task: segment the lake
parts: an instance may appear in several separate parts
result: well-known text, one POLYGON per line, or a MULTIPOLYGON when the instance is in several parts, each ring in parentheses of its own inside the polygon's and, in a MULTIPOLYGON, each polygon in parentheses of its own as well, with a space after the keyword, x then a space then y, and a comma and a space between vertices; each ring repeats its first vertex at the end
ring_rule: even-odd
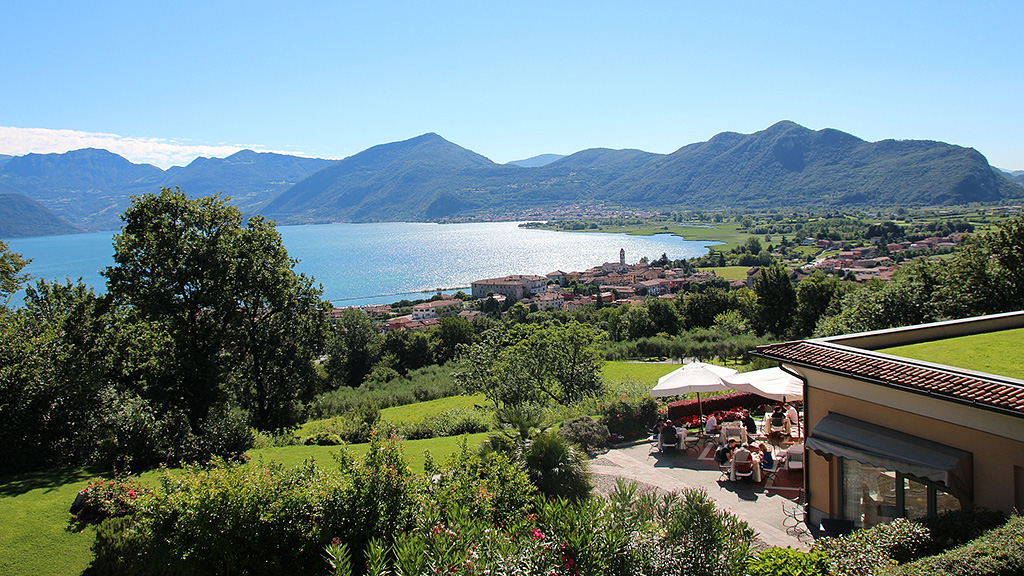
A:
MULTIPOLYGON (((311 276, 323 285, 324 297, 340 306, 388 303, 405 298, 414 299, 428 296, 423 293, 443 289, 448 292, 469 286, 473 280, 515 274, 546 274, 557 269, 564 271, 582 270, 618 259, 620 249, 625 249, 627 262, 634 263, 644 256, 655 259, 664 253, 674 260, 704 255, 715 242, 689 241, 672 235, 632 236, 623 234, 563 232, 520 228, 516 222, 450 224, 410 223, 336 224, 277 227, 290 256, 299 260, 295 270, 311 276)), ((83 281, 101 291, 105 285, 99 271, 113 263, 112 231, 86 234, 12 239, 6 241, 12 250, 34 260, 25 271, 37 278, 58 279, 83 277, 83 281)), ((20 303, 20 295, 11 301, 20 303)))

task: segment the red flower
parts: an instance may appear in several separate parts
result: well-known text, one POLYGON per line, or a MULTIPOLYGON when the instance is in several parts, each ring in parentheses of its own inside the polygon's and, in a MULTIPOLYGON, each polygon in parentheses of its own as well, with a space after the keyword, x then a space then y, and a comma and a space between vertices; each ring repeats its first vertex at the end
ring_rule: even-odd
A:
POLYGON ((533 539, 536 540, 542 540, 544 537, 543 533, 538 529, 540 528, 534 528, 531 533, 533 539))

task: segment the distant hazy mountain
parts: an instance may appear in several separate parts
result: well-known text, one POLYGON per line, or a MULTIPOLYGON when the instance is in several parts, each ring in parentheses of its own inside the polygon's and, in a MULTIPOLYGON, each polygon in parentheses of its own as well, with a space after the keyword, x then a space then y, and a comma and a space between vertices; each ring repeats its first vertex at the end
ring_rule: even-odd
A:
POLYGON ((4 154, 0 154, 0 166, 2 166, 8 162, 9 160, 13 158, 13 156, 4 154))
POLYGON ((321 169, 335 162, 331 160, 299 157, 272 153, 259 153, 249 150, 243 150, 225 158, 197 158, 186 166, 168 168, 160 185, 166 187, 177 186, 190 197, 208 196, 219 193, 230 197, 232 202, 248 215, 258 212, 260 206, 283 191, 321 169))
POLYGON ((1003 172, 1008 175, 1008 177, 1015 181, 1019 183, 1024 184, 1024 170, 1008 170, 1002 169, 1003 172))
POLYGON ((96 230, 116 229, 120 224, 119 215, 129 204, 130 196, 159 191, 161 187, 178 186, 192 197, 222 193, 247 214, 253 214, 266 201, 334 161, 305 158, 244 150, 225 158, 198 158, 185 167, 173 167, 166 171, 148 164, 135 164, 116 154, 100 149, 83 149, 60 154, 30 154, 10 159, 0 166, 0 192, 22 194, 36 200, 59 216, 85 229, 96 230))
POLYGON ((0 192, 23 194, 39 202, 59 216, 85 229, 102 230, 117 228, 119 215, 128 204, 129 195, 158 190, 157 186, 164 173, 160 168, 146 164, 135 164, 118 155, 99 149, 83 149, 60 154, 31 154, 13 158, 0 168, 0 192))
POLYGON ((521 167, 532 168, 544 166, 565 157, 564 155, 554 154, 542 154, 529 158, 507 162, 507 164, 520 166, 521 167))
POLYGON ((0 238, 9 238, 77 233, 82 231, 58 217, 39 203, 23 195, 17 194, 0 194, 0 238))
POLYGON ((990 165, 978 151, 940 142, 887 140, 871 143, 834 129, 813 131, 786 120, 754 134, 722 133, 706 142, 692 144, 666 155, 634 150, 590 149, 529 170, 510 165, 497 165, 434 134, 375 147, 318 172, 265 205, 264 213, 283 222, 414 220, 477 215, 500 216, 516 209, 602 203, 648 209, 741 207, 746 208, 942 205, 1024 198, 1024 188, 990 165))

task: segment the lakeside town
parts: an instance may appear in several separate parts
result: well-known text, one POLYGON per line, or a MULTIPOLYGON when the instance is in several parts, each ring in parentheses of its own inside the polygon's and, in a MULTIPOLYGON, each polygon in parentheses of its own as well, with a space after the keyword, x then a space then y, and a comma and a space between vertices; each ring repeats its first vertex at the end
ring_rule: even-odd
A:
MULTIPOLYGON (((601 264, 582 271, 552 271, 543 276, 515 274, 472 281, 470 293, 445 294, 440 291, 430 299, 403 307, 385 304, 354 307, 372 319, 379 332, 404 331, 425 331, 437 326, 441 317, 456 316, 471 320, 493 310, 505 311, 518 301, 533 311, 558 310, 567 312, 586 305, 639 305, 649 298, 673 299, 675 294, 692 286, 717 281, 731 289, 752 288, 762 269, 759 265, 749 266, 742 277, 725 278, 717 274, 714 268, 670 267, 657 265, 644 256, 630 265, 625 249, 620 249, 618 260, 601 264)), ((849 281, 864 282, 874 278, 887 283, 900 267, 919 258, 934 257, 950 253, 969 236, 963 231, 943 236, 932 236, 913 241, 885 242, 882 236, 872 236, 864 246, 849 240, 805 238, 798 244, 814 249, 816 256, 811 262, 786 268, 794 285, 817 270, 849 281)), ((330 314, 331 321, 337 320, 346 308, 334 308, 330 314)), ((772 254, 774 258, 782 259, 784 253, 780 250, 772 254)))

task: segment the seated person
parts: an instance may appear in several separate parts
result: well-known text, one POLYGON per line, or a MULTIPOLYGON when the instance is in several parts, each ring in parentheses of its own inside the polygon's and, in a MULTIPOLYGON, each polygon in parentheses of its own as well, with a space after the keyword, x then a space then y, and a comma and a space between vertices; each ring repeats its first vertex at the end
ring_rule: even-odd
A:
POLYGON ((661 444, 663 448, 677 448, 679 441, 677 430, 671 421, 666 421, 665 424, 660 433, 661 444))
POLYGON ((748 434, 757 434, 757 425, 748 410, 743 410, 741 420, 743 424, 747 430, 748 434))
POLYGON ((713 434, 717 432, 719 427, 718 422, 716 415, 712 412, 707 418, 704 429, 706 434, 713 434))
POLYGON ((751 472, 751 478, 755 481, 760 482, 760 469, 755 469, 753 457, 749 444, 743 444, 736 449, 733 458, 732 479, 735 480, 736 473, 741 473, 745 474, 751 472))
POLYGON ((715 462, 722 466, 728 463, 733 457, 733 453, 738 443, 737 439, 731 439, 726 443, 721 444, 716 450, 714 458, 715 462))
POLYGON ((758 448, 760 453, 759 454, 760 465, 762 469, 771 469, 774 467, 773 456, 772 452, 765 443, 760 443, 758 448))
POLYGON ((772 429, 777 429, 782 428, 785 435, 789 435, 791 428, 791 422, 785 413, 782 406, 777 406, 770 418, 770 425, 772 429))
POLYGON ((665 422, 659 420, 655 422, 655 423, 651 430, 651 438, 660 438, 661 432, 665 426, 665 422))
POLYGON ((792 425, 797 425, 799 422, 799 414, 796 408, 791 404, 787 403, 784 407, 786 411, 786 416, 790 421, 792 425))

